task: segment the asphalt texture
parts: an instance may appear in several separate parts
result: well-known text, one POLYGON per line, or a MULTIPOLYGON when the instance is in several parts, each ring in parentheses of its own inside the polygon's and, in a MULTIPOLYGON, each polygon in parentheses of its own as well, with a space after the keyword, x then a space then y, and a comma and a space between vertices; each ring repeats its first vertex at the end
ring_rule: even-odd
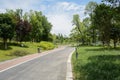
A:
POLYGON ((0 80, 64 80, 66 79, 66 75, 67 61, 69 55, 73 50, 73 48, 69 47, 68 47, 64 48, 65 49, 55 51, 46 55, 35 59, 28 62, 22 64, 13 68, 12 68, 0 73, 0 80))

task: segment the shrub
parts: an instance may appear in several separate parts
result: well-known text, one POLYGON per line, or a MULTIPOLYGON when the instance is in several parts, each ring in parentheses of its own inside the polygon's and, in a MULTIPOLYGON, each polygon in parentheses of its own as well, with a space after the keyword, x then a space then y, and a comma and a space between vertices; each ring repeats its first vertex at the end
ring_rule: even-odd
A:
POLYGON ((28 52, 19 50, 17 50, 13 52, 9 55, 14 56, 24 56, 31 53, 28 52))
POLYGON ((45 50, 50 50, 55 48, 54 44, 50 42, 42 41, 41 40, 39 47, 45 50))

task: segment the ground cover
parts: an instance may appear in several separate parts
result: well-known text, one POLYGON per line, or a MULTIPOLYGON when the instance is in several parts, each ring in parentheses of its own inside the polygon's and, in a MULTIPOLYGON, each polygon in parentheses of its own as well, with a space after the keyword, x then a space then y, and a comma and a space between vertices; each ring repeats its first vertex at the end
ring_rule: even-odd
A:
POLYGON ((74 78, 76 80, 120 80, 120 50, 119 48, 115 49, 107 49, 100 47, 79 47, 78 50, 79 56, 78 54, 78 59, 76 59, 75 55, 76 57, 75 53, 73 54, 72 59, 73 68, 74 78))

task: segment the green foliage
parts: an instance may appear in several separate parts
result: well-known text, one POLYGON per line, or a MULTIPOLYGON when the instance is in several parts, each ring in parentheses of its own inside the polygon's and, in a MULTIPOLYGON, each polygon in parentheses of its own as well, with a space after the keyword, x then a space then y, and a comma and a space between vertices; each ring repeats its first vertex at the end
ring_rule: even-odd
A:
POLYGON ((47 20, 47 17, 43 15, 41 11, 36 11, 30 10, 30 12, 27 12, 23 14, 23 10, 21 9, 11 10, 7 9, 6 13, 9 14, 9 15, 12 19, 13 22, 16 27, 15 29, 17 29, 13 32, 17 32, 16 33, 14 37, 16 38, 16 40, 21 42, 22 41, 28 41, 28 40, 33 42, 48 41, 52 41, 52 36, 50 32, 52 27, 51 23, 47 20))
POLYGON ((44 41, 41 41, 39 47, 45 50, 50 50, 55 48, 55 45, 53 43, 44 41))
POLYGON ((75 52, 73 55, 72 60, 73 66, 73 70, 75 78, 75 80, 119 80, 120 78, 120 53, 119 55, 120 48, 116 49, 107 49, 99 47, 79 47, 78 52, 79 54, 78 59, 75 59, 75 52))
POLYGON ((42 40, 45 41, 49 41, 50 37, 49 34, 50 36, 50 32, 52 27, 51 22, 50 24, 45 16, 42 16, 42 27, 44 28, 43 31, 42 40))
POLYGON ((0 14, 0 37, 3 38, 4 46, 6 50, 7 48, 7 39, 12 39, 12 38, 14 35, 14 28, 13 23, 11 17, 7 14, 0 14))
POLYGON ((89 14, 89 16, 92 16, 93 12, 97 5, 97 3, 92 1, 91 1, 86 5, 85 10, 85 14, 89 14))
POLYGON ((35 11, 30 11, 30 17, 29 15, 30 21, 31 26, 32 24, 32 30, 30 34, 31 40, 34 42, 39 42, 43 33, 42 20, 42 12, 36 12, 38 11, 33 12, 35 11))
POLYGON ((78 13, 77 15, 73 15, 73 25, 77 26, 72 30, 70 35, 71 39, 78 42, 82 42, 83 45, 87 44, 88 45, 96 45, 100 40, 104 47, 105 46, 109 47, 113 44, 115 49, 117 46, 119 42, 120 44, 120 13, 119 15, 120 11, 120 4, 119 0, 103 0, 103 3, 99 4, 95 3, 97 2, 90 1, 86 7, 85 9, 85 13, 89 14, 89 17, 85 18, 82 22, 80 21, 78 13))
POLYGON ((120 14, 118 14, 117 9, 116 7, 112 7, 109 5, 107 5, 104 3, 99 5, 95 8, 94 12, 94 16, 93 19, 94 27, 95 25, 97 29, 98 29, 101 41, 102 41, 104 46, 104 43, 105 45, 106 43, 109 48, 111 39, 113 40, 114 44, 114 48, 116 48, 116 45, 119 39, 119 37, 118 37, 120 33, 119 34, 119 30, 120 24, 119 23, 120 19, 117 18, 119 18, 120 14), (114 34, 114 39, 113 37, 114 34), (118 17, 116 17, 117 15, 118 17), (112 34, 112 38, 111 36, 112 34))
POLYGON ((17 50, 8 55, 13 56, 19 56, 17 57, 21 56, 24 56, 30 54, 30 53, 26 51, 17 50))
POLYGON ((73 15, 73 23, 75 25, 75 28, 72 31, 71 37, 75 37, 76 38, 76 41, 79 41, 79 42, 81 41, 83 45, 85 44, 86 34, 85 33, 86 28, 85 25, 80 21, 79 16, 77 13, 76 15, 73 15), (79 36, 79 37, 78 36, 79 36), (78 37, 78 38, 77 38, 78 37))
POLYGON ((30 21, 31 26, 32 24, 32 30, 30 34, 31 38, 33 42, 36 41, 34 42, 39 42, 43 40, 44 41, 49 41, 50 33, 52 27, 51 23, 49 23, 47 19, 43 14, 42 16, 42 12, 36 12, 38 11, 33 12, 35 11, 30 11, 30 17, 29 15, 30 21))
POLYGON ((19 20, 16 26, 16 30, 17 40, 21 42, 25 39, 26 35, 28 35, 31 30, 31 26, 29 22, 27 21, 19 20))

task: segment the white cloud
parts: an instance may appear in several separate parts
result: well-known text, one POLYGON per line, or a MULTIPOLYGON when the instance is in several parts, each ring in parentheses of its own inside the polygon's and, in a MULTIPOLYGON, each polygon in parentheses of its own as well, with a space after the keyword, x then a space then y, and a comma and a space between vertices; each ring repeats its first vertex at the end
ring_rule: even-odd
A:
POLYGON ((83 9, 85 6, 83 5, 79 5, 75 3, 71 2, 61 2, 57 3, 58 6, 56 7, 61 8, 65 10, 70 11, 72 10, 75 11, 83 9))
POLYGON ((53 26, 52 33, 57 33, 55 34, 61 33, 65 35, 69 35, 70 33, 71 28, 72 30, 72 26, 71 21, 69 16, 65 14, 58 14, 54 15, 48 15, 48 20, 51 22, 53 26))
POLYGON ((0 9, 0 13, 3 13, 7 11, 4 9, 0 9))
POLYGON ((20 8, 26 11, 27 9, 27 11, 31 9, 35 9, 36 7, 33 6, 41 2, 39 1, 41 0, 35 0, 37 1, 31 0, 2 0, 0 6, 1 4, 1 8, 4 9, 15 9, 13 10, 17 9, 21 9, 20 8))
POLYGON ((82 20, 84 17, 84 10, 85 6, 83 5, 79 5, 75 3, 63 2, 59 2, 54 5, 50 6, 51 10, 49 11, 47 15, 48 19, 52 24, 53 26, 52 33, 57 33, 55 34, 62 33, 64 35, 69 35, 72 28, 73 28, 72 23, 72 18, 74 14, 79 14, 82 20))

